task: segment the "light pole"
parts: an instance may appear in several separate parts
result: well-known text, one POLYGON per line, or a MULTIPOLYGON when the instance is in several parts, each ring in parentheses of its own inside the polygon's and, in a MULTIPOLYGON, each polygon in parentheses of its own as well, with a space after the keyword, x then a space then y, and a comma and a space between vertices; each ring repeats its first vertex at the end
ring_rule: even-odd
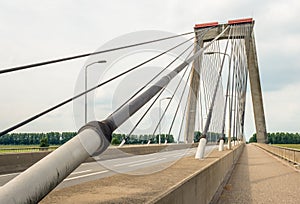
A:
POLYGON ((87 92, 86 94, 87 88, 87 68, 92 65, 94 64, 101 63, 106 63, 106 61, 104 60, 99 60, 101 61, 96 61, 89 64, 85 66, 85 124, 87 124, 87 92))
MULTIPOLYGON (((224 135, 225 129, 225 121, 226 111, 227 103, 229 95, 230 76, 231 72, 231 57, 229 54, 222 52, 207 52, 203 54, 205 54, 209 55, 214 54, 222 54, 228 57, 229 59, 229 64, 228 77, 226 91, 225 100, 223 116, 222 130, 220 142, 219 147, 219 151, 223 151, 224 150, 224 146, 225 134, 224 135)), ((229 121, 228 138, 228 149, 231 149, 231 112, 229 115, 229 121)))
POLYGON ((161 101, 164 100, 168 99, 172 99, 172 97, 166 97, 159 100, 159 121, 160 119, 159 128, 159 144, 161 144, 161 121, 162 123, 161 116, 161 101))

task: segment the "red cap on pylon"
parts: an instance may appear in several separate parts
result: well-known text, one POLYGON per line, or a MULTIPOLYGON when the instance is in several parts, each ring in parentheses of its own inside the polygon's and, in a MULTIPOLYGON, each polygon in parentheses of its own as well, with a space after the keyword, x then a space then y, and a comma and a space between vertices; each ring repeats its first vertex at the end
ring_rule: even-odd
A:
POLYGON ((204 28, 218 26, 218 22, 211 22, 209 23, 197 24, 193 27, 196 29, 200 28, 204 28))
POLYGON ((253 22, 253 18, 247 18, 243 19, 229 20, 228 23, 229 25, 236 24, 251 23, 253 22))

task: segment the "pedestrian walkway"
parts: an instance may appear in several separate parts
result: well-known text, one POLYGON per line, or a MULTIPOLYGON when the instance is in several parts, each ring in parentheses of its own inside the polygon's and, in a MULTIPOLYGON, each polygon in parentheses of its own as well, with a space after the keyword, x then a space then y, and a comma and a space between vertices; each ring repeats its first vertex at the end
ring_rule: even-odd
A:
POLYGON ((228 182, 225 186, 218 202, 219 204, 248 203, 255 203, 289 204, 287 203, 293 204, 300 203, 300 172, 296 170, 288 164, 283 162, 256 146, 250 144, 245 146, 245 148, 228 182))

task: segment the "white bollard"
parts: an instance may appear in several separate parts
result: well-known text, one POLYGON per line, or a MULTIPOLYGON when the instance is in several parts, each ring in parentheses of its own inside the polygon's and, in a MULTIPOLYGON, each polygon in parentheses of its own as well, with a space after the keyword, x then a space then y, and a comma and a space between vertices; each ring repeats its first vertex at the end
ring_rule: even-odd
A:
POLYGON ((198 145, 197 151, 195 157, 197 159, 203 159, 204 157, 205 147, 207 142, 206 138, 201 138, 198 145))
POLYGON ((224 151, 224 141, 222 138, 219 142, 219 151, 224 151))
POLYGON ((124 138, 118 147, 121 147, 125 144, 126 140, 124 138))
POLYGON ((165 140, 165 144, 167 144, 167 140, 165 140))

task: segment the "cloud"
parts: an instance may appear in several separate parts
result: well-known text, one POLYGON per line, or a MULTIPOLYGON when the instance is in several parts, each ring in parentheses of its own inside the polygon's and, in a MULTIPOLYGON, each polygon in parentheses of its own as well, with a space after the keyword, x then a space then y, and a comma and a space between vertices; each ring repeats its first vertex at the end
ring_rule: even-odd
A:
MULTIPOLYGON (((296 123, 298 110, 296 105, 299 100, 299 94, 293 92, 299 89, 298 76, 300 76, 299 62, 300 36, 300 12, 300 4, 298 0, 283 1, 265 0, 251 0, 241 1, 235 0, 215 1, 177 0, 160 1, 156 0, 143 2, 136 0, 130 1, 114 0, 105 2, 92 0, 87 2, 66 0, 52 1, 39 1, 35 0, 21 1, 0 1, 0 69, 4 68, 83 53, 91 52, 106 42, 118 36, 135 31, 152 29, 180 33, 192 31, 194 24, 215 21, 226 22, 226 20, 253 16, 256 21, 255 28, 256 42, 262 82, 264 93, 267 124, 271 132, 277 129, 296 131, 298 127, 296 123), (287 108, 285 112, 281 111, 283 106, 287 108), (280 117, 287 120, 280 123, 280 117)), ((0 108, 1 116, 0 129, 2 129, 66 98, 73 95, 78 76, 87 59, 83 59, 46 67, 32 71, 24 71, 14 74, 0 75, 0 91, 4 98, 0 102, 0 108)), ((40 130, 59 129, 63 128, 70 129, 74 128, 74 124, 65 122, 65 117, 58 117, 54 122, 51 117, 45 116, 42 123, 38 124, 40 130)), ((74 110, 60 109, 56 113, 71 115, 74 110)), ((35 126, 28 126, 26 130, 30 131, 35 126)), ((253 130, 250 120, 254 121, 249 117, 249 127, 253 130)))
MULTIPOLYGON (((263 98, 265 114, 267 130, 267 132, 300 132, 300 128, 299 124, 300 118, 300 108, 299 104, 300 98, 300 92, 296 90, 300 90, 300 82, 288 85, 281 89, 266 92, 263 94, 263 98)), ((249 139, 255 132, 255 126, 253 113, 252 102, 250 91, 247 95, 247 101, 245 125, 246 138, 249 139)))
POLYGON ((299 124, 300 118, 300 108, 299 104, 300 98, 300 92, 296 90, 300 90, 300 82, 288 85, 284 88, 279 90, 265 93, 265 106, 268 129, 269 132, 277 132, 281 131, 286 132, 299 132, 300 130, 299 124))

